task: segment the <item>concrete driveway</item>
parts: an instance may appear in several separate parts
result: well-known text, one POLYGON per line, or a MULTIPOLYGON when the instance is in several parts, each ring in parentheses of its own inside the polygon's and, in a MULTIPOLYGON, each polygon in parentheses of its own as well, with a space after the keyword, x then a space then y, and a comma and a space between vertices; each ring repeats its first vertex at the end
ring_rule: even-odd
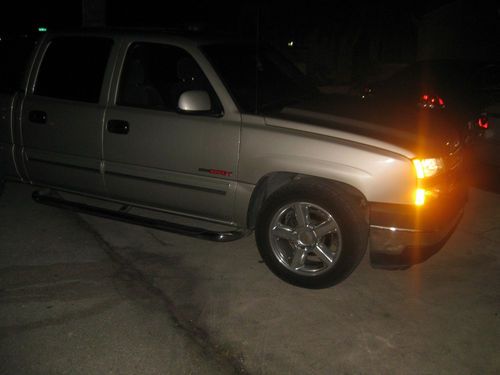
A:
POLYGON ((500 367, 500 195, 472 188, 465 215, 456 231, 441 250, 425 262, 404 270, 392 271, 372 269, 367 256, 357 270, 340 285, 325 290, 305 290, 288 285, 273 276, 260 259, 252 236, 235 242, 218 244, 38 205, 31 200, 32 187, 9 183, 0 201, 0 374, 218 374, 225 373, 282 374, 499 374, 500 367))

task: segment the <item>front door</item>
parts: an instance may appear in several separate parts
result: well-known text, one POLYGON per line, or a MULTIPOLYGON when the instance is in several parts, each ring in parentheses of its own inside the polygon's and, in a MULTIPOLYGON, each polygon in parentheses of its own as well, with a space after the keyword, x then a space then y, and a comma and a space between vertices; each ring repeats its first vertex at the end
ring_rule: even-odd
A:
POLYGON ((204 73, 191 55, 179 47, 157 43, 130 43, 119 80, 116 104, 109 107, 106 114, 106 129, 104 136, 105 183, 111 196, 116 199, 131 200, 139 204, 156 207, 180 213, 226 222, 231 221, 236 183, 240 127, 239 117, 235 120, 229 120, 229 116, 223 116, 221 106, 204 73), (211 113, 195 115, 177 113, 177 102, 181 93, 192 90, 203 90, 210 94, 213 109, 211 113))

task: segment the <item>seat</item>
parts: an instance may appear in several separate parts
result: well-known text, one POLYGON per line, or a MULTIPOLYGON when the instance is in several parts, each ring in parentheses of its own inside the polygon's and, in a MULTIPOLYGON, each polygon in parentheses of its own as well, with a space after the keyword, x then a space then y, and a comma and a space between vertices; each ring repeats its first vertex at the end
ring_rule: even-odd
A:
POLYGON ((144 68, 140 60, 136 59, 131 61, 127 66, 123 82, 119 103, 124 105, 151 108, 159 108, 164 107, 164 101, 159 91, 151 84, 147 82, 144 68))

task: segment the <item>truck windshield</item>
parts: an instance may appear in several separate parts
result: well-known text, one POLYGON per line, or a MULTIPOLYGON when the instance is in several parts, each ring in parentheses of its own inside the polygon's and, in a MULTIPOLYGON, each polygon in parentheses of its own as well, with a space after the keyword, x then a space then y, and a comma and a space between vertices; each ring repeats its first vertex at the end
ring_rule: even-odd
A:
POLYGON ((267 46, 257 49, 255 45, 247 44, 214 44, 202 47, 205 54, 221 77, 230 93, 242 112, 255 113, 278 110, 288 105, 309 99, 320 94, 310 81, 289 61, 276 51, 267 46))

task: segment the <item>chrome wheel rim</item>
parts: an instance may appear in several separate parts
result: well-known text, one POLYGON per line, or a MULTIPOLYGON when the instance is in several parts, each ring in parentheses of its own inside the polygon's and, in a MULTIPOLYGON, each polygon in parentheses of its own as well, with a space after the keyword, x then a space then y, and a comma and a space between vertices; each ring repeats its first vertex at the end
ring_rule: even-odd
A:
POLYGON ((281 207, 273 217, 269 229, 269 234, 271 247, 275 256, 284 267, 293 272, 301 275, 314 276, 322 274, 329 270, 338 262, 342 249, 342 238, 340 229, 338 224, 329 212, 317 205, 306 202, 294 202, 281 207))

